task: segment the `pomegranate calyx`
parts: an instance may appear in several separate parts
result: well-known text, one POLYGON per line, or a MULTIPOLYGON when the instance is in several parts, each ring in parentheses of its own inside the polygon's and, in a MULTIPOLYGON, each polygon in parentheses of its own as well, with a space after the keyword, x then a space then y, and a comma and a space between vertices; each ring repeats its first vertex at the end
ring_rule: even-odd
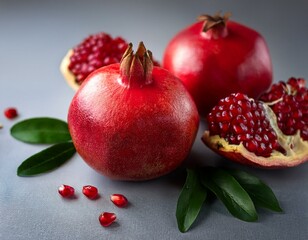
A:
POLYGON ((197 19, 199 20, 197 21, 204 21, 203 27, 202 30, 203 33, 207 33, 211 32, 208 30, 212 30, 212 37, 214 38, 225 37, 227 34, 226 24, 231 15, 231 13, 229 12, 224 14, 224 16, 221 16, 220 12, 219 12, 212 16, 207 14, 200 15, 197 19))
POLYGON ((120 70, 122 83, 129 88, 130 87, 143 87, 144 85, 148 85, 152 83, 153 79, 152 78, 153 64, 152 55, 151 51, 147 50, 142 42, 140 42, 137 50, 135 54, 132 48, 132 43, 129 44, 121 60, 120 65, 120 70))

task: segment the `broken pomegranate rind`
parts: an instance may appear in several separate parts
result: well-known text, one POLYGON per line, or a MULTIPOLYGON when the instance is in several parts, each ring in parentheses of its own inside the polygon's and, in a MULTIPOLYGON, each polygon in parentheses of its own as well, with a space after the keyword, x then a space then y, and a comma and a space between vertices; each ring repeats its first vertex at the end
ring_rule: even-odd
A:
POLYGON ((60 70, 68 84, 71 87, 75 90, 77 90, 79 87, 80 86, 76 81, 75 75, 70 71, 68 67, 70 62, 70 58, 72 55, 74 50, 70 49, 62 60, 60 66, 60 70))
POLYGON ((282 168, 293 167, 302 164, 308 160, 308 142, 301 139, 299 133, 292 137, 292 139, 294 148, 290 151, 286 151, 286 154, 274 150, 270 157, 266 157, 258 156, 253 153, 248 151, 241 143, 238 145, 229 144, 225 139, 218 136, 219 135, 211 136, 210 135, 209 131, 205 131, 202 137, 203 142, 210 148, 217 153, 231 160, 242 164, 249 165, 262 168, 282 168))

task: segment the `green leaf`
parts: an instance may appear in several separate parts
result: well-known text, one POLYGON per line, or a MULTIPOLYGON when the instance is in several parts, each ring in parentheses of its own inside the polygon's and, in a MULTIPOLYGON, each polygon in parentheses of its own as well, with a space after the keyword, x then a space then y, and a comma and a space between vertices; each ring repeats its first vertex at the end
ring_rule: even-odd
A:
POLYGON ((73 143, 69 142, 70 143, 62 143, 56 144, 32 156, 27 159, 18 167, 17 172, 17 176, 31 176, 47 172, 55 169, 60 166, 72 157, 76 151, 73 143))
POLYGON ((252 201, 248 194, 241 186, 234 177, 233 177, 227 172, 221 169, 207 168, 207 169, 201 179, 203 185, 213 192, 223 203, 231 214, 235 217, 248 222, 256 221, 258 218, 256 210, 252 201))
POLYGON ((24 142, 31 143, 57 143, 70 141, 71 137, 69 132, 67 123, 61 120, 52 118, 32 118, 20 122, 14 125, 11 129, 11 135, 16 139, 24 142))
POLYGON ((202 185, 199 179, 197 172, 187 169, 187 176, 186 181, 182 190, 179 197, 177 204, 176 215, 178 227, 181 232, 185 232, 189 230, 189 229, 196 219, 205 200, 207 195, 206 189, 202 185))
POLYGON ((256 206, 257 206, 269 209, 276 212, 281 212, 284 210, 282 210, 276 197, 272 190, 266 184, 256 177, 247 173, 247 172, 242 171, 238 170, 228 169, 227 171, 235 178, 248 193, 256 206))

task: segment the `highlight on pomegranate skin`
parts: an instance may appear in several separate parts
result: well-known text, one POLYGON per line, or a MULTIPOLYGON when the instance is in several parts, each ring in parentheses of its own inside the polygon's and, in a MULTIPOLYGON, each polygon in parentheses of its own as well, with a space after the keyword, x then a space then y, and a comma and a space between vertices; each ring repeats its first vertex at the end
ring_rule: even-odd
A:
POLYGON ((268 168, 278 168, 296 166, 308 160, 308 92, 305 86, 305 80, 301 78, 291 78, 286 82, 275 83, 269 91, 261 95, 260 100, 249 99, 247 95, 240 93, 233 94, 219 101, 209 114, 207 118, 209 130, 204 133, 202 139, 206 145, 216 152, 232 160, 245 164, 268 168))

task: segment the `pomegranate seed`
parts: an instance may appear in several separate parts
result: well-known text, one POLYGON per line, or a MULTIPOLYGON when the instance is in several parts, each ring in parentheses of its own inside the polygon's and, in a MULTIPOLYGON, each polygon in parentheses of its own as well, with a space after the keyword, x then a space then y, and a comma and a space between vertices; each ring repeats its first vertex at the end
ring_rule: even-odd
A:
POLYGON ((98 196, 98 189, 95 187, 90 185, 86 185, 85 187, 84 185, 82 191, 84 195, 90 199, 96 199, 98 196))
POLYGON ((124 207, 128 204, 128 200, 127 199, 124 195, 120 194, 113 194, 110 196, 110 200, 117 206, 120 207, 124 207))
POLYGON ((16 108, 11 107, 9 108, 8 108, 4 111, 4 115, 9 119, 13 119, 18 116, 18 113, 16 108))
POLYGON ((73 196, 74 196, 75 191, 74 188, 68 185, 63 185, 65 184, 61 185, 58 189, 59 194, 63 197, 65 198, 69 198, 73 196))
POLYGON ((113 213, 108 212, 104 212, 100 214, 99 219, 100 224, 104 227, 107 227, 111 225, 116 219, 116 215, 113 213))

